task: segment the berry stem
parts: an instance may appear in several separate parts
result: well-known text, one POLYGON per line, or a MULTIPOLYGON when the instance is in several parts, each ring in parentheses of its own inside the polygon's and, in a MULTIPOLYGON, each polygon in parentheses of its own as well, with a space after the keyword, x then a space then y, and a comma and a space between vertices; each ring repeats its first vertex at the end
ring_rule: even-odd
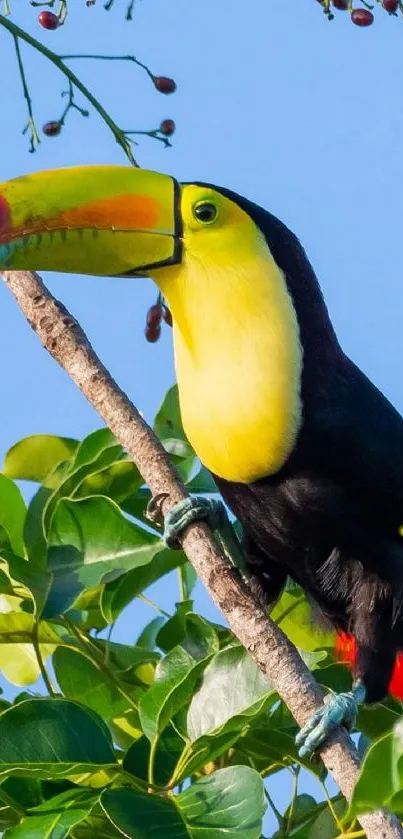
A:
POLYGON ((68 11, 67 6, 67 0, 59 0, 59 6, 57 14, 58 18, 59 16, 60 25, 64 24, 65 21, 67 16, 68 11))
POLYGON ((135 0, 131 0, 127 8, 126 13, 126 19, 127 21, 131 21, 133 18, 133 9, 135 4, 135 0))
POLYGON ((159 141, 163 143, 165 147, 173 147, 166 136, 161 136, 161 132, 157 129, 153 130, 124 130, 124 134, 129 140, 129 142, 133 142, 137 145, 134 141, 131 140, 131 135, 139 135, 148 136, 159 141))
POLYGON ((11 13, 11 11, 8 0, 3 0, 3 12, 4 16, 9 16, 11 13))
POLYGON ((114 55, 92 54, 68 54, 59 56, 60 59, 65 60, 81 59, 90 60, 122 61, 129 61, 134 63, 145 71, 152 81, 154 81, 154 75, 147 66, 132 55, 114 55))
POLYGON ((62 96, 68 95, 68 101, 66 106, 58 122, 62 126, 64 125, 68 112, 72 109, 76 110, 84 117, 89 117, 89 112, 82 108, 77 105, 74 99, 74 88, 72 83, 69 79, 69 87, 68 91, 62 92, 62 96))
POLYGON ((18 36, 14 34, 13 37, 17 59, 18 66, 23 90, 23 94, 27 104, 28 116, 28 124, 24 130, 24 134, 29 128, 30 134, 30 147, 29 149, 31 153, 35 152, 37 145, 41 142, 36 128, 33 111, 32 100, 30 95, 25 73, 25 71, 21 54, 19 40, 18 36))
POLYGON ((91 104, 112 132, 117 142, 121 147, 126 155, 132 166, 139 166, 133 156, 129 140, 96 98, 83 83, 64 62, 60 56, 50 50, 44 45, 3 15, 0 15, 0 25, 9 31, 14 37, 24 41, 43 55, 60 70, 83 95, 91 104))

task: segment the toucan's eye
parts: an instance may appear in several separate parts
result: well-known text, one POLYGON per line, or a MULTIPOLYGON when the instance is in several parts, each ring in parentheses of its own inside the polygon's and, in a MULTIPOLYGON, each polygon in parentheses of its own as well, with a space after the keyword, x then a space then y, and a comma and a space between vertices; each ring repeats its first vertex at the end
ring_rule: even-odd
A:
POLYGON ((196 219, 200 222, 204 224, 209 224, 213 223, 216 219, 218 214, 218 210, 216 206, 212 203, 207 201, 201 201, 194 205, 193 209, 193 213, 196 219))

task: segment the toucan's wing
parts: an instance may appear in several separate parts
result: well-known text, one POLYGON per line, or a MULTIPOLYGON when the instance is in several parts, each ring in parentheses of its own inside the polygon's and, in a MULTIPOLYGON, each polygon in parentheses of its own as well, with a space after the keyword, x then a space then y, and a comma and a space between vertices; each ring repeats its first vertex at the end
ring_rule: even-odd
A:
POLYGON ((333 477, 345 486, 364 508, 366 514, 371 513, 378 525, 391 536, 396 534, 403 523, 403 419, 386 398, 348 358, 344 357, 343 362, 329 381, 325 396, 319 400, 307 417, 306 434, 309 440, 309 447, 318 469, 333 477))

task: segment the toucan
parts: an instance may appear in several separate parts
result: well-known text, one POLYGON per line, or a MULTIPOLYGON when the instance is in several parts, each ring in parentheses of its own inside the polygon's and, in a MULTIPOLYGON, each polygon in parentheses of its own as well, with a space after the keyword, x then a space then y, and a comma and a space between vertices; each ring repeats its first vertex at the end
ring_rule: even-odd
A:
MULTIPOLYGON (((36 173, 0 184, 0 269, 50 270, 97 275, 153 278, 173 314, 174 351, 182 420, 187 437, 204 466, 210 470, 227 506, 243 526, 242 550, 250 578, 258 581, 269 603, 277 599, 289 577, 300 585, 327 623, 353 637, 356 648, 352 691, 333 695, 296 737, 302 757, 320 746, 338 723, 353 724, 358 702, 377 702, 386 695, 398 651, 403 647, 403 419, 382 394, 343 352, 335 333, 315 274, 297 237, 274 215, 231 190, 204 183, 179 183, 172 176, 121 166, 89 166, 36 173)), ((176 506, 165 521, 166 539, 172 544, 191 520, 207 515, 201 499, 194 498, 176 506)))

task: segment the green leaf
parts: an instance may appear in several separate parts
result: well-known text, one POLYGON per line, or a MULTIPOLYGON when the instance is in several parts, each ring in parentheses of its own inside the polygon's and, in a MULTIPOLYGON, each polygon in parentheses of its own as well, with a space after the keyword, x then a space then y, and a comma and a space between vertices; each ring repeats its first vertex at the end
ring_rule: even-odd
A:
POLYGON ((179 645, 173 649, 157 667, 155 680, 146 693, 140 703, 139 710, 143 731, 150 741, 154 741, 179 709, 185 705, 190 698, 197 680, 210 659, 211 655, 218 651, 218 639, 215 632, 209 624, 197 615, 191 616, 187 615, 187 631, 186 635, 179 645))
POLYGON ((17 812, 30 808, 39 804, 43 799, 43 790, 41 780, 31 777, 32 778, 3 777, 0 781, 0 832, 18 823, 20 817, 17 812), (11 802, 15 803, 16 809, 11 804, 11 802))
MULTIPOLYGON (((0 670, 10 683, 20 686, 24 686, 34 683, 40 675, 40 670, 35 650, 32 641, 35 623, 34 616, 22 611, 2 611, 0 615, 0 670)), ((38 625, 38 638, 42 657, 45 662, 47 658, 53 651, 56 644, 60 643, 59 637, 51 626, 42 621, 38 625)), ((5 606, 1 602, 0 607, 5 606)))
POLYGON ((136 644, 138 647, 142 647, 149 650, 154 650, 156 645, 156 639, 161 628, 165 622, 165 618, 162 616, 158 616, 151 620, 142 631, 137 639, 136 644))
POLYGON ((289 591, 285 590, 271 612, 271 617, 281 628, 294 645, 304 650, 315 651, 324 647, 334 648, 334 632, 320 632, 312 625, 312 609, 306 597, 299 587, 289 591))
POLYGON ((38 777, 48 778, 65 776, 93 770, 94 767, 116 763, 112 744, 108 730, 99 717, 75 703, 64 699, 45 699, 40 698, 20 702, 0 714, 0 775, 15 773, 26 775, 33 773, 38 777))
POLYGON ((187 484, 187 490, 192 493, 197 494, 218 494, 218 489, 210 472, 203 466, 202 466, 199 471, 187 484))
POLYGON ((42 486, 33 497, 28 507, 24 527, 24 539, 29 559, 31 563, 40 568, 46 569, 47 544, 43 526, 43 512, 52 494, 52 490, 42 486))
POLYGON ((86 818, 89 814, 98 797, 92 790, 82 789, 73 789, 60 794, 32 809, 27 817, 22 820, 20 824, 7 830, 3 839, 66 839, 70 834, 70 829, 86 818))
POLYGON ((103 428, 94 432, 84 439, 78 448, 74 459, 66 474, 62 478, 49 500, 43 514, 43 522, 45 533, 49 530, 53 514, 60 499, 75 496, 83 483, 90 476, 102 471, 121 458, 123 451, 122 447, 118 444, 111 431, 107 428, 103 428))
MULTIPOLYGON (((78 701, 92 709, 104 719, 109 720, 121 713, 130 706, 129 701, 122 694, 112 679, 105 673, 94 665, 81 651, 61 647, 55 650, 53 657, 54 669, 57 681, 64 695, 69 699, 78 701)), ((125 691, 130 695, 130 686, 125 686, 125 691)))
MULTIPOLYGON (((332 813, 328 806, 326 807, 318 817, 311 828, 309 834, 309 839, 335 839, 340 836, 340 830, 336 823, 332 813)), ((341 821, 342 819, 346 808, 344 801, 339 800, 333 802, 333 807, 336 814, 341 821)))
POLYGON ((74 830, 74 839, 122 839, 122 833, 115 828, 105 814, 100 805, 96 803, 89 817, 76 826, 74 830))
MULTIPOLYGON (((105 585, 101 594, 100 605, 103 614, 108 623, 113 623, 129 603, 152 584, 165 575, 186 562, 184 551, 169 550, 157 537, 150 537, 147 533, 147 538, 157 539, 156 543, 160 545, 160 550, 151 559, 148 563, 134 569, 105 585)), ((146 532, 140 529, 141 534, 146 532)))
POLYGON ((387 733, 392 731, 393 727, 401 720, 402 708, 401 703, 390 696, 384 702, 374 705, 360 705, 357 728, 368 737, 372 739, 378 738, 387 733))
POLYGON ((76 501, 66 499, 59 502, 55 511, 49 536, 48 569, 54 576, 53 584, 44 612, 47 618, 58 615, 69 609, 85 589, 96 587, 101 581, 105 582, 108 575, 116 578, 126 571, 149 563, 157 553, 163 549, 162 541, 126 519, 117 505, 109 499, 99 496, 76 501))
POLYGON ((252 723, 265 713, 270 704, 277 700, 277 695, 250 656, 241 646, 237 645, 219 651, 207 666, 203 675, 201 685, 192 698, 187 717, 187 736, 189 743, 186 750, 186 754, 181 762, 180 773, 174 780, 179 781, 192 774, 230 748, 238 740, 243 729, 252 723))
POLYGON ((340 663, 334 663, 328 666, 322 667, 316 672, 315 676, 319 684, 335 692, 343 692, 351 690, 351 673, 346 666, 340 663))
POLYGON ((34 606, 34 611, 37 616, 40 614, 47 597, 52 581, 50 575, 42 571, 32 563, 14 554, 7 552, 0 552, 0 568, 4 574, 6 574, 12 586, 15 593, 23 599, 32 599, 34 606))
POLYGON ((181 815, 172 800, 154 795, 147 795, 127 789, 116 789, 114 790, 105 790, 100 797, 101 805, 113 825, 128 839, 160 839, 165 836, 169 839, 187 839, 191 835, 186 826, 181 815))
MULTIPOLYGON (((147 520, 146 513, 147 506, 151 498, 151 493, 149 489, 145 487, 141 487, 128 498, 123 500, 120 505, 122 510, 134 518, 148 524, 149 527, 151 523, 147 520)), ((162 528, 159 529, 162 535, 162 528)))
POLYGON ((176 604, 176 610, 174 615, 166 621, 158 634, 157 641, 157 646, 165 652, 169 652, 183 640, 186 634, 187 622, 187 614, 191 615, 190 620, 192 620, 193 600, 184 600, 176 604))
MULTIPOLYGON (((327 805, 327 801, 318 803, 311 795, 305 794, 299 794, 296 798, 287 808, 284 813, 284 818, 287 825, 287 837, 296 837, 296 839, 308 839, 309 829, 312 824, 327 805)), ((280 839, 281 833, 280 830, 272 839, 280 839)))
POLYGON ((109 723, 109 727, 112 733, 114 741, 121 749, 126 750, 131 746, 133 742, 143 735, 137 709, 129 709, 122 714, 117 716, 109 723))
POLYGON ((107 817, 99 804, 95 804, 94 808, 89 817, 80 823, 74 830, 74 839, 99 839, 122 839, 122 833, 115 828, 107 817))
POLYGON ((348 817, 364 812, 370 812, 381 807, 390 808, 400 816, 403 816, 403 799, 402 795, 403 783, 403 719, 400 719, 391 732, 385 735, 373 743, 366 753, 354 791, 349 810, 348 817))
MULTIPOLYGON (((178 760, 184 749, 185 743, 173 726, 168 725, 159 738, 157 747, 153 756, 153 783, 159 786, 164 786, 168 784, 173 774, 178 760)), ((147 781, 151 747, 150 741, 144 735, 134 742, 127 751, 123 761, 123 769, 142 780, 147 781)))
POLYGON ((90 495, 100 494, 108 497, 118 503, 129 497, 140 488, 144 481, 137 468, 130 460, 120 460, 108 468, 90 475, 82 481, 75 494, 76 497, 81 498, 90 495))
POLYGON ((166 437, 162 440, 164 448, 168 454, 172 455, 180 459, 189 459, 193 460, 195 456, 194 452, 187 440, 179 439, 172 437, 166 437))
POLYGON ((266 807, 263 783, 257 773, 252 769, 245 767, 234 767, 221 770, 192 784, 189 788, 175 797, 175 802, 171 799, 141 794, 129 789, 105 790, 101 797, 101 805, 112 822, 129 839, 153 839, 162 836, 172 839, 199 839, 201 833, 210 839, 224 839, 229 836, 233 839, 261 839, 262 821, 266 807))
POLYGON ((230 833, 231 839, 259 839, 262 828, 262 821, 266 808, 266 802, 263 783, 257 772, 247 767, 232 767, 220 770, 190 786, 176 798, 180 812, 188 825, 191 837, 200 837, 200 830, 208 830, 208 839, 221 839, 230 833))
POLYGON ((269 682, 243 647, 236 645, 218 652, 204 671, 202 683, 198 691, 194 695, 188 711, 188 735, 191 743, 206 734, 220 731, 231 723, 231 727, 238 730, 265 710, 270 702, 276 695, 269 682))
POLYGON ((134 679, 142 678, 142 672, 145 666, 158 663, 161 657, 159 653, 138 646, 122 644, 98 639, 95 643, 100 650, 104 658, 110 660, 117 671, 124 673, 127 679, 131 673, 134 679))
POLYGON ((154 432, 160 439, 175 438, 186 441, 186 436, 183 427, 180 413, 178 389, 176 384, 168 390, 158 411, 154 423, 154 432))
POLYGON ((317 777, 322 777, 324 773, 323 767, 320 763, 299 757, 295 741, 296 728, 291 731, 282 730, 270 727, 270 718, 266 725, 258 719, 256 724, 238 740, 235 747, 234 762, 249 762, 253 759, 253 764, 264 778, 280 767, 286 767, 296 763, 302 766, 317 777))
POLYGON ((8 478, 32 481, 43 483, 48 475, 61 463, 71 459, 74 455, 79 445, 77 440, 49 435, 34 435, 20 440, 7 452, 3 467, 3 472, 8 478))
POLYGON ((0 473, 0 527, 4 530, 7 535, 11 549, 14 553, 25 556, 25 549, 23 535, 24 522, 26 514, 26 507, 19 489, 14 482, 4 475, 0 473))

